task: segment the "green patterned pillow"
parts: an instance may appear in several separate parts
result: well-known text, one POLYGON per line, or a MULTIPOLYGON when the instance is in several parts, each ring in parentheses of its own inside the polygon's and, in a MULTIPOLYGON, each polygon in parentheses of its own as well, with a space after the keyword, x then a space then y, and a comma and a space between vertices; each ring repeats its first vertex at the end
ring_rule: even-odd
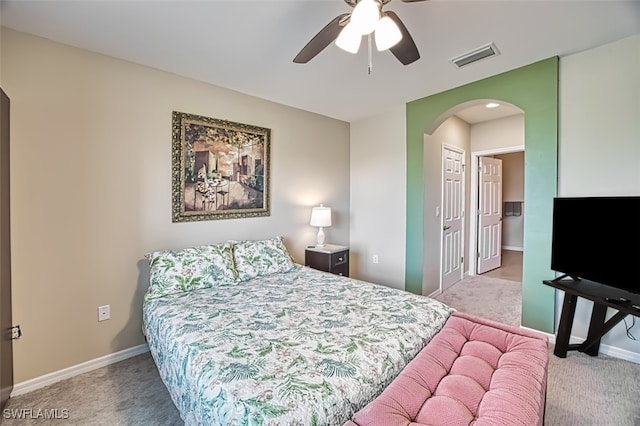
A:
POLYGON ((233 254, 238 277, 240 281, 245 281, 260 276, 290 271, 295 266, 283 242, 282 237, 278 236, 270 239, 254 241, 246 241, 234 242, 233 254))
POLYGON ((196 289, 209 288, 215 285, 223 285, 236 284, 238 280, 234 266, 232 244, 225 243, 174 250, 169 250, 153 252, 146 255, 149 261, 150 271, 150 284, 144 299, 146 300, 196 289))

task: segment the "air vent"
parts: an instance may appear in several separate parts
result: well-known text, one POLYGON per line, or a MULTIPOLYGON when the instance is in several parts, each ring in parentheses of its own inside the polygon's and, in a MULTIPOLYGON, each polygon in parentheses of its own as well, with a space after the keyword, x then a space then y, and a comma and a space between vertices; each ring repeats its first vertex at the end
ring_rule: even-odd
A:
POLYGON ((489 44, 485 45, 471 51, 458 56, 451 59, 450 60, 455 66, 459 68, 492 56, 500 55, 500 53, 493 42, 489 44))

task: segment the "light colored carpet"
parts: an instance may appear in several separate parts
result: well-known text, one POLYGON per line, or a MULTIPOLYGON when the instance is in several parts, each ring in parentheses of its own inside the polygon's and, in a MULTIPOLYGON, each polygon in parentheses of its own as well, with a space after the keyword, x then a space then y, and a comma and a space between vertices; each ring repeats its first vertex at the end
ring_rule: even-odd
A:
MULTIPOLYGON (((162 426, 183 425, 178 412, 158 374, 150 355, 148 353, 57 383, 36 391, 10 399, 6 409, 11 410, 31 410, 32 415, 43 409, 68 410, 69 419, 48 420, 40 418, 14 419, 0 419, 3 425, 36 426, 44 425, 113 426, 162 426)), ((640 365, 604 356, 594 357, 571 351, 565 360, 555 357, 550 347, 546 416, 546 426, 640 426, 640 365)), ((513 325, 520 324, 520 283, 481 276, 466 278, 438 297, 458 310, 513 325)))
POLYGON ((565 359, 561 359, 552 354, 553 345, 550 350, 546 414, 546 425, 569 426, 640 426, 640 365, 606 356, 591 357, 582 353, 570 351, 565 359))
POLYGON ((515 326, 520 326, 522 284, 518 282, 495 278, 490 278, 483 275, 468 276, 462 281, 455 284, 435 298, 459 311, 515 326))
POLYGON ((160 378, 152 358, 148 353, 62 381, 32 392, 9 399, 3 414, 2 426, 8 425, 23 426, 65 425, 90 426, 171 426, 184 424, 163 383, 160 378), (37 418, 38 411, 46 410, 63 418, 65 409, 69 418, 48 419, 37 418), (7 419, 7 410, 22 410, 26 418, 20 419, 7 419))

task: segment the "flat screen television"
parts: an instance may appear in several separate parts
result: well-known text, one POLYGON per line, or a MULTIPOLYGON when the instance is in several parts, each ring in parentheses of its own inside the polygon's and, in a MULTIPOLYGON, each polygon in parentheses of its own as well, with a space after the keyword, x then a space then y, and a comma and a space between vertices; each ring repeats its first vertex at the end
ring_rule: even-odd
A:
POLYGON ((588 280, 634 293, 640 293, 640 196, 615 196, 611 197, 559 197, 554 199, 553 218, 551 269, 577 279, 588 280))

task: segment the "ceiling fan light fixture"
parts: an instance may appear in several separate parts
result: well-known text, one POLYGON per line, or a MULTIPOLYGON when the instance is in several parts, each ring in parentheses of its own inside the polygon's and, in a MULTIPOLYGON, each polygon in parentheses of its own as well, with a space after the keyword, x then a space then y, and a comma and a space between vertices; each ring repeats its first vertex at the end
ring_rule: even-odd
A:
POLYGON ((384 15, 379 21, 375 30, 375 39, 377 50, 382 51, 386 50, 396 45, 402 38, 402 34, 396 23, 388 16, 384 15))
POLYGON ((361 35, 366 35, 371 33, 375 30, 380 18, 381 7, 379 2, 376 0, 360 0, 356 5, 351 15, 351 24, 359 31, 361 35))
MULTIPOLYGON (((388 50, 392 53, 394 57, 404 65, 408 65, 420 59, 420 53, 411 35, 398 15, 392 11, 383 11, 383 7, 392 0, 344 0, 353 10, 349 13, 343 13, 337 16, 326 25, 309 41, 293 60, 294 63, 306 63, 316 56, 332 43, 336 45, 341 49, 354 54, 358 52, 363 35, 367 35, 367 48, 369 55, 369 73, 371 73, 371 55, 373 41, 372 32, 376 31, 376 44, 379 51, 388 50), (369 27, 363 30, 359 23, 369 27)), ((406 3, 426 1, 428 0, 401 0, 406 3)))
POLYGON ((336 46, 347 52, 354 54, 358 52, 360 45, 362 36, 358 29, 352 25, 352 22, 350 22, 342 29, 337 38, 335 42, 336 46))

